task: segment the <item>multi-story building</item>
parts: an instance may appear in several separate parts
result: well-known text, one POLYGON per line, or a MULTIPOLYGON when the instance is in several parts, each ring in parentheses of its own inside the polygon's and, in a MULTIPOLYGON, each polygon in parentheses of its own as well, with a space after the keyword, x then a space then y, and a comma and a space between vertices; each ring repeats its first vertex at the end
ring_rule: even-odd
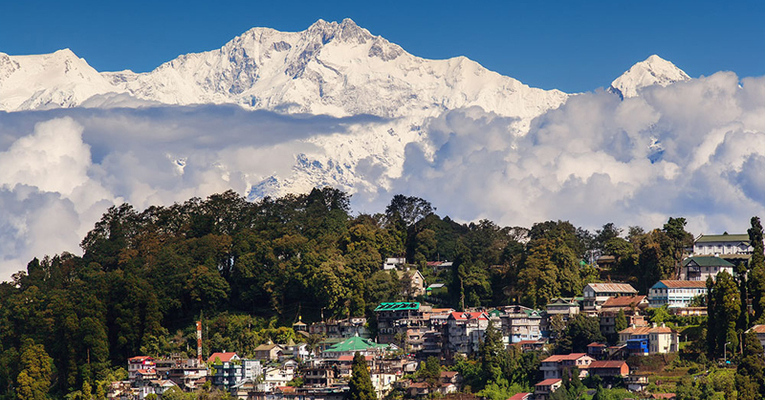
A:
POLYGON ((617 334, 616 327, 616 318, 621 310, 624 314, 629 325, 646 325, 645 319, 642 314, 648 306, 648 302, 645 296, 622 296, 620 297, 612 297, 602 304, 598 314, 601 333, 608 336, 617 334))
POLYGON ((566 298, 560 297, 552 299, 546 306, 546 312, 549 317, 560 315, 565 323, 571 318, 575 317, 580 311, 580 306, 576 298, 566 298))
POLYGON ((417 302, 391 302, 387 303, 381 303, 374 311, 377 319, 378 331, 378 339, 380 343, 395 343, 397 333, 405 336, 408 329, 417 328, 425 331, 429 329, 429 319, 432 308, 428 306, 422 306, 417 302))
POLYGON ((694 247, 694 255, 710 256, 733 255, 747 255, 752 254, 753 248, 748 234, 726 234, 719 235, 702 235, 695 240, 694 247))
POLYGON ((609 361, 603 360, 605 361, 593 361, 589 366, 589 375, 598 376, 602 378, 608 377, 611 378, 615 377, 622 378, 628 376, 630 371, 626 361, 620 360, 615 360, 609 361))
POLYGON ((310 325, 309 330, 310 334, 314 334, 323 336, 327 338, 336 338, 345 339, 357 335, 364 338, 370 338, 370 334, 366 325, 367 321, 366 318, 350 318, 348 319, 323 321, 314 323, 310 325))
POLYGON ((209 377, 213 385, 228 390, 239 384, 245 380, 253 380, 263 374, 263 370, 260 361, 240 358, 235 352, 215 352, 208 359, 208 365, 211 371, 209 377))
POLYGON ((707 291, 706 280, 694 280, 690 281, 684 280, 661 280, 652 286, 649 290, 648 300, 651 307, 660 307, 664 305, 675 308, 682 307, 688 307, 694 297, 706 295, 707 291))
POLYGON ((546 379, 540 382, 535 385, 534 398, 536 400, 545 400, 549 398, 550 394, 554 392, 559 389, 562 385, 562 380, 558 378, 556 379, 546 379))
POLYGON ((446 329, 447 341, 446 352, 450 354, 462 353, 463 354, 471 354, 478 351, 478 345, 483 338, 489 323, 489 316, 486 312, 478 311, 476 312, 455 312, 451 313, 448 319, 446 329))
POLYGON ((678 351, 679 347, 679 336, 678 332, 664 325, 658 326, 655 324, 651 327, 640 327, 632 326, 619 332, 619 342, 626 343, 630 354, 636 355, 673 353, 678 351))
POLYGON ((542 372, 545 379, 561 379, 564 370, 570 370, 577 367, 580 371, 580 377, 585 377, 590 364, 596 360, 584 353, 573 353, 566 355, 553 355, 541 361, 540 370, 542 372))
POLYGON ((725 271, 732 276, 734 272, 734 264, 731 263, 719 257, 713 256, 693 256, 687 258, 683 261, 680 276, 680 280, 697 281, 705 281, 710 277, 714 279, 720 272, 725 271))
POLYGON ((524 340, 538 340, 542 338, 542 334, 541 325, 543 320, 542 311, 532 309, 520 305, 504 306, 504 313, 500 316, 503 335, 508 337, 510 344, 520 342, 524 340))
POLYGON ((638 294, 637 290, 629 284, 623 283, 589 283, 583 290, 583 308, 586 310, 596 310, 611 297, 630 296, 634 296, 638 294))
POLYGON ((128 359, 128 368, 129 380, 134 381, 137 377, 138 372, 141 371, 145 376, 151 373, 155 373, 156 364, 153 358, 149 356, 136 356, 128 359))

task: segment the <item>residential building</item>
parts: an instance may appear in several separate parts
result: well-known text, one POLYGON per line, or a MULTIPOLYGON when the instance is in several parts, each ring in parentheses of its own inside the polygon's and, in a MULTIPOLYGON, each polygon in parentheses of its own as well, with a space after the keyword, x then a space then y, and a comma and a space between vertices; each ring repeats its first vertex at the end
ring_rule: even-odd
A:
POLYGON ((255 348, 255 358, 259 360, 268 361, 275 361, 279 359, 282 355, 285 349, 279 344, 268 343, 266 344, 261 344, 255 348))
POLYGON ((386 302, 379 305, 374 311, 377 319, 378 329, 378 339, 380 343, 393 343, 397 334, 406 334, 407 329, 417 327, 425 330, 429 330, 429 319, 432 308, 428 306, 421 306, 419 302, 386 302))
POLYGON ((627 388, 631 392, 642 392, 646 390, 650 384, 648 376, 644 375, 630 375, 625 378, 625 384, 627 388))
POLYGON ((264 368, 263 373, 263 377, 261 387, 264 391, 268 392, 272 391, 278 387, 282 387, 287 385, 287 383, 293 379, 295 375, 295 370, 294 365, 287 366, 283 365, 272 366, 264 368))
POLYGON ((238 384, 245 380, 254 379, 262 375, 263 371, 259 360, 241 359, 235 352, 218 352, 211 355, 208 359, 208 366, 212 368, 209 378, 214 386, 229 390, 238 384))
POLYGON ((551 394, 561 387, 562 383, 562 380, 558 378, 554 379, 546 379, 540 382, 535 385, 534 400, 546 400, 551 394))
POLYGON ((319 366, 307 367, 303 372, 303 376, 304 386, 310 387, 311 386, 328 387, 334 385, 336 381, 336 369, 328 365, 323 365, 319 366))
POLYGON ((747 255, 752 254, 753 248, 748 234, 729 234, 725 233, 721 235, 702 235, 697 238, 694 244, 694 255, 716 256, 729 255, 747 255))
POLYGON ((532 397, 533 393, 517 393, 506 400, 532 400, 532 397))
POLYGON ((531 309, 520 305, 504 306, 504 313, 500 316, 501 320, 501 328, 503 335, 509 337, 509 344, 517 343, 526 340, 540 340, 542 337, 541 324, 543 320, 542 311, 531 309))
POLYGON ((133 381, 136 379, 138 371, 143 371, 142 373, 145 375, 155 370, 156 364, 153 358, 149 356, 136 356, 128 359, 128 373, 129 375, 128 380, 133 381))
POLYGON ((546 306, 546 311, 548 318, 559 314, 565 322, 579 314, 580 310, 579 302, 574 298, 566 298, 561 297, 552 299, 546 306))
POLYGON ((710 277, 715 279, 718 273, 725 271, 729 274, 733 275, 735 265, 719 257, 713 256, 693 256, 687 258, 683 261, 680 276, 680 280, 699 281, 705 281, 710 277))
POLYGON ((608 354, 607 346, 602 343, 592 342, 587 347, 587 354, 594 359, 599 360, 606 358, 608 354))
POLYGON ((322 354, 323 358, 338 359, 342 356, 353 356, 357 352, 365 356, 370 356, 397 349, 397 347, 391 344, 379 344, 371 341, 371 340, 362 338, 358 336, 354 336, 332 346, 323 351, 322 354))
POLYGON ((754 332, 763 347, 765 347, 765 325, 754 325, 754 326, 750 328, 747 332, 754 332))
POLYGON ((401 272, 401 279, 404 285, 408 284, 409 288, 404 288, 404 293, 406 296, 413 297, 424 296, 426 293, 426 285, 425 278, 419 270, 415 269, 409 269, 401 272))
POLYGON ((561 379, 564 370, 570 370, 576 367, 580 370, 580 377, 585 377, 590 364, 596 360, 584 353, 571 353, 567 355, 553 355, 541 361, 540 372, 541 370, 545 379, 561 379))
POLYGON ((634 296, 638 294, 637 290, 629 284, 623 283, 589 283, 583 290, 583 309, 597 309, 611 297, 630 296, 634 296))
POLYGON ((396 269, 400 267, 403 267, 406 263, 406 259, 402 257, 399 257, 395 258, 387 258, 384 264, 383 265, 383 270, 391 270, 396 269))
POLYGON ((691 301, 694 297, 706 295, 707 291, 706 280, 660 280, 649 289, 648 301, 651 307, 660 307, 667 304, 670 308, 686 307, 690 306, 691 301))
POLYGON ((489 323, 489 316, 486 312, 480 311, 474 312, 452 312, 447 321, 446 331, 447 335, 447 345, 445 350, 449 354, 454 354, 458 353, 467 354, 471 354, 478 351, 478 346, 484 335, 489 323))
POLYGON ((655 325, 649 331, 649 354, 659 354, 674 353, 679 350, 679 333, 668 327, 667 328, 663 322, 660 327, 655 325))
POLYGON ((335 320, 333 319, 314 323, 309 326, 309 333, 324 336, 328 338, 335 338, 346 339, 357 335, 364 338, 370 338, 370 334, 367 328, 367 319, 362 317, 354 317, 349 319, 335 320))
POLYGON ((607 336, 618 334, 615 328, 616 319, 620 311, 624 313, 627 323, 630 325, 634 324, 638 326, 647 325, 644 317, 642 314, 648 306, 648 302, 645 296, 622 296, 618 297, 611 297, 603 303, 598 311, 601 332, 607 336))
POLYGON ((598 376, 602 378, 612 378, 616 377, 621 378, 626 377, 629 373, 629 367, 626 361, 607 361, 593 361, 589 366, 588 370, 590 375, 598 376))

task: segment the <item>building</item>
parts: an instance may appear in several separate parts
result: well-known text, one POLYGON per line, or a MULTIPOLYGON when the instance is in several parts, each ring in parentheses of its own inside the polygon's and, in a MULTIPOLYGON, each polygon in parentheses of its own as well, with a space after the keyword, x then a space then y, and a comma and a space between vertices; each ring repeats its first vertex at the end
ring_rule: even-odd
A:
POLYGON ((590 364, 596 360, 584 353, 573 353, 566 355, 553 355, 541 361, 540 370, 542 372, 545 379, 561 379, 564 370, 570 370, 576 367, 580 370, 580 377, 585 377, 590 364))
POLYGON ((562 379, 545 379, 535 385, 534 400, 546 400, 550 394, 554 392, 561 387, 562 383, 562 379))
POLYGON ((719 272, 726 271, 732 276, 734 272, 734 264, 731 263, 719 257, 713 256, 693 256, 687 258, 683 261, 680 276, 680 280, 699 281, 705 281, 710 277, 714 279, 719 272))
POLYGON ((694 297, 706 295, 707 291, 706 280, 662 280, 653 285, 649 290, 648 300, 651 307, 660 307, 667 304, 670 308, 689 307, 691 302, 694 297))
POLYGON ((583 290, 583 308, 592 310, 593 309, 597 309, 611 297, 630 296, 634 296, 638 294, 637 290, 629 284, 623 283, 589 283, 583 290))
POLYGON ((541 325, 543 320, 542 311, 532 309, 520 305, 504 306, 504 313, 500 315, 501 323, 501 330, 504 336, 508 337, 509 344, 518 343, 522 341, 539 341, 542 337, 541 325))
POLYGON ((647 325, 643 313, 649 304, 645 296, 621 296, 619 297, 612 297, 602 304, 598 313, 601 331, 604 335, 608 336, 617 334, 616 327, 616 318, 621 310, 624 314, 628 325, 636 325, 638 326, 647 325))
POLYGON ((365 356, 370 356, 388 351, 398 349, 394 345, 388 344, 379 344, 371 341, 371 340, 362 338, 358 336, 354 336, 332 346, 323 351, 322 354, 324 358, 334 359, 338 359, 343 356, 354 356, 356 352, 357 352, 365 356))
POLYGON ((354 317, 352 318, 337 320, 331 319, 331 320, 312 323, 309 328, 309 333, 311 334, 320 335, 329 338, 335 338, 346 339, 356 335, 365 338, 369 338, 371 336, 367 327, 367 319, 362 317, 354 317))
POLYGON ((532 393, 517 393, 506 400, 532 400, 532 393))
POLYGON ((679 336, 678 332, 663 325, 657 327, 655 323, 653 327, 641 327, 631 326, 619 332, 619 341, 626 344, 630 355, 664 354, 677 352, 679 348, 679 336))
POLYGON ((560 315, 565 322, 579 314, 580 309, 579 302, 574 298, 566 298, 560 297, 552 299, 546 306, 546 312, 549 317, 560 315))
POLYGON ((404 294, 410 297, 414 297, 423 296, 426 294, 426 285, 425 278, 419 270, 412 269, 401 272, 401 278, 403 285, 409 284, 409 288, 404 290, 404 294))
POLYGON ((427 306, 421 306, 419 302, 386 302, 379 305, 374 311, 377 319, 378 329, 378 339, 380 343, 393 343, 397 334, 406 334, 407 330, 413 328, 420 328, 425 331, 429 329, 429 319, 432 308, 427 306))
POLYGON ((466 354, 471 354, 478 351, 478 347, 485 334, 490 318, 486 312, 480 311, 475 312, 452 312, 447 320, 446 331, 446 352, 453 355, 457 353, 466 354))
POLYGON ((211 371, 209 377, 212 384, 225 390, 230 390, 245 380, 253 380, 263 374, 263 370, 260 361, 248 359, 241 359, 235 352, 215 352, 208 359, 208 365, 211 371))
POLYGON ((129 376, 128 379, 133 382, 137 377, 138 371, 142 371, 143 374, 146 375, 152 372, 156 369, 156 364, 153 358, 149 356, 136 356, 128 359, 128 372, 129 376))
POLYGON ((593 361, 589 366, 588 370, 590 375, 598 376, 602 378, 612 378, 616 377, 621 378, 625 377, 629 375, 629 367, 626 361, 620 360, 622 361, 593 361))
POLYGON ((400 258, 387 258, 384 264, 383 265, 383 270, 393 270, 402 267, 406 264, 406 259, 402 257, 398 257, 400 258))
POLYGON ((702 235, 697 238, 694 244, 694 255, 710 256, 739 255, 750 255, 753 251, 753 247, 750 242, 749 234, 729 234, 725 233, 721 235, 702 235))
POLYGON ((646 390, 650 384, 648 376, 644 375, 630 375, 625 378, 625 384, 627 388, 630 392, 642 392, 646 390))
POLYGON ((281 345, 270 343, 266 344, 262 344, 256 347, 255 352, 255 358, 259 360, 270 361, 276 361, 283 355, 284 349, 281 345))

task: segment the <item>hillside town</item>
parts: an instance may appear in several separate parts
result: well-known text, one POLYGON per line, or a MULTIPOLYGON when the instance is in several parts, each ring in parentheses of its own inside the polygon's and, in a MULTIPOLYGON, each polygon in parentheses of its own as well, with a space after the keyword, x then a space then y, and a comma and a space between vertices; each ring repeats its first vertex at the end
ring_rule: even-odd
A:
MULTIPOLYGON (((341 400, 347 396, 354 357, 360 355, 366 362, 377 399, 398 398, 420 399, 455 395, 465 392, 463 375, 454 366, 462 360, 479 358, 488 335, 499 334, 502 348, 522 354, 532 352, 540 356, 533 391, 514 394, 507 400, 547 400, 572 379, 596 380, 599 385, 624 388, 639 398, 675 399, 675 394, 650 392, 656 386, 655 377, 643 371, 640 360, 675 355, 688 343, 678 321, 694 321, 707 315, 708 285, 724 272, 734 277, 738 265, 749 262, 753 249, 747 234, 726 234, 720 235, 701 235, 687 251, 674 279, 657 281, 643 294, 629 283, 608 281, 586 284, 579 297, 555 297, 543 307, 535 309, 516 304, 490 308, 466 308, 462 310, 439 306, 438 293, 447 289, 443 283, 427 281, 422 272, 402 258, 388 258, 380 268, 397 271, 408 286, 410 301, 381 302, 374 309, 375 321, 360 317, 321 320, 306 325, 299 314, 292 326, 295 338, 283 343, 264 342, 251 354, 242 354, 236 349, 222 349, 205 355, 202 344, 202 324, 198 322, 196 358, 177 354, 155 357, 139 354, 126 360, 128 379, 111 384, 109 399, 152 399, 171 391, 191 392, 203 387, 218 389, 240 400, 341 400), (571 324, 584 319, 597 322, 602 340, 565 346, 560 343, 571 324), (437 376, 421 373, 432 360, 437 360, 437 376)), ((765 325, 754 325, 751 330, 765 346, 765 325)), ((428 269, 451 268, 449 261, 432 261, 425 264, 428 269)), ((595 263, 606 264, 613 262, 613 257, 599 256, 595 263)), ((723 368, 729 363, 726 352, 723 368)))

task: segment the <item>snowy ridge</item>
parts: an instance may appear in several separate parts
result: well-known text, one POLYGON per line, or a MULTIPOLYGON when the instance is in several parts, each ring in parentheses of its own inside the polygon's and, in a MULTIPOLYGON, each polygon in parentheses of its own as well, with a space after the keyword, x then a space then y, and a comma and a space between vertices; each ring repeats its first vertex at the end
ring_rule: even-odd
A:
POLYGON ((666 86, 673 83, 692 79, 685 72, 670 62, 661 58, 657 55, 652 55, 645 60, 637 63, 619 77, 612 82, 609 91, 618 94, 623 98, 636 97, 641 89, 654 85, 666 86))

